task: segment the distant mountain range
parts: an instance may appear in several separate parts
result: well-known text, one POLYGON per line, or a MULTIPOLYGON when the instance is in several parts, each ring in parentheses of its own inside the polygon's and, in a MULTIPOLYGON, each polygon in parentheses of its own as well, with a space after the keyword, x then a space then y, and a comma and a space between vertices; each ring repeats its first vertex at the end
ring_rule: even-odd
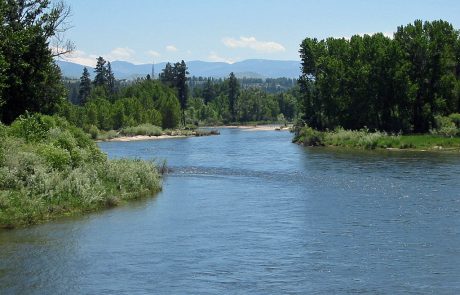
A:
MULTIPOLYGON (((232 71, 237 77, 258 78, 278 78, 282 77, 291 78, 298 78, 300 74, 300 61, 294 61, 266 60, 260 59, 252 59, 230 64, 222 62, 188 61, 187 65, 190 76, 214 77, 216 78, 227 77, 232 71)), ((133 79, 139 77, 144 77, 148 74, 152 74, 152 64, 143 64, 137 65, 123 61, 115 61, 110 64, 117 79, 133 79)), ((79 78, 82 74, 84 66, 79 64, 59 60, 57 63, 61 69, 63 76, 70 78, 79 78)), ((157 76, 164 68, 166 64, 165 62, 154 64, 155 75, 157 76)), ((92 77, 94 69, 88 67, 92 77)))

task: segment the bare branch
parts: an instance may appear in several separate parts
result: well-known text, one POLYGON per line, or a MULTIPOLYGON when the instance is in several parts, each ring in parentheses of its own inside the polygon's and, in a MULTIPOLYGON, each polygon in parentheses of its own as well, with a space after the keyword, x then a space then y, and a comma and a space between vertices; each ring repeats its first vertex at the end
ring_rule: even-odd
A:
POLYGON ((52 49, 52 53, 53 57, 57 57, 65 55, 70 53, 75 50, 75 44, 69 40, 65 40, 64 33, 72 27, 68 19, 71 17, 71 11, 70 7, 65 5, 63 1, 57 1, 53 6, 48 14, 48 21, 49 26, 48 30, 46 30, 48 34, 47 38, 51 39, 50 42, 52 49))

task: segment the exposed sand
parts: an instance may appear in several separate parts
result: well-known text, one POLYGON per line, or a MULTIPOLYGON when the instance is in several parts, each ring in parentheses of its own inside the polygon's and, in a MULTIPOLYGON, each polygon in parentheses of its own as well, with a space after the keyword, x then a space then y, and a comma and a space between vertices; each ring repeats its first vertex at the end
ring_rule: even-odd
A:
POLYGON ((105 141, 127 142, 130 141, 135 141, 152 140, 167 139, 178 138, 182 138, 187 137, 182 135, 174 136, 168 135, 154 136, 139 135, 135 136, 124 136, 111 139, 105 141))

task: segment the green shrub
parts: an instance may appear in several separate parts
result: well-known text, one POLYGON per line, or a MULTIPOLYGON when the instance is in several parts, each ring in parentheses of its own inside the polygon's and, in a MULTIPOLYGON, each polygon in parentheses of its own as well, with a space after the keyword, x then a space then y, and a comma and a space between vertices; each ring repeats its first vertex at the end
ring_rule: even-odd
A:
POLYGON ((454 113, 449 115, 449 119, 455 124, 457 128, 460 128, 460 114, 458 113, 454 113))
POLYGON ((186 130, 196 130, 198 128, 197 125, 193 124, 188 124, 183 128, 186 130))
POLYGON ((98 126, 93 125, 92 124, 89 128, 88 132, 90 135, 92 139, 97 139, 99 134, 100 133, 98 128, 96 127, 98 126))
POLYGON ((194 131, 194 135, 198 137, 201 136, 220 135, 219 134, 221 133, 216 129, 207 130, 199 129, 194 131))
POLYGON ((450 137, 456 136, 460 134, 460 131, 457 124, 458 123, 460 119, 460 115, 458 114, 451 114, 451 115, 447 117, 441 116, 436 116, 435 119, 435 126, 436 128, 431 130, 431 133, 435 135, 439 135, 443 136, 450 137))
POLYGON ((324 135, 322 132, 312 129, 314 128, 309 127, 305 127, 300 130, 296 140, 304 144, 302 145, 309 146, 323 146, 324 144, 324 135))
POLYGON ((117 131, 113 130, 111 130, 104 132, 105 131, 100 132, 97 138, 98 140, 102 140, 102 141, 111 139, 116 138, 120 135, 119 134, 117 131))
POLYGON ((29 142, 34 142, 43 141, 46 137, 48 130, 55 127, 55 122, 51 117, 38 114, 31 114, 27 113, 24 115, 22 115, 11 124, 10 130, 10 134, 17 137, 23 138, 29 142))
POLYGON ((38 147, 37 152, 52 168, 62 170, 67 168, 71 165, 72 161, 69 151, 52 145, 42 145, 38 147))
POLYGON ((161 188, 159 175, 154 163, 145 161, 137 160, 120 159, 118 160, 111 160, 108 164, 104 173, 104 177, 108 182, 117 184, 116 189, 125 194, 131 194, 132 192, 141 191, 148 192, 153 191, 157 191, 161 188))
POLYGON ((160 127, 150 124, 147 123, 136 126, 123 128, 121 131, 121 134, 131 136, 138 135, 155 136, 159 136, 162 134, 162 130, 160 127))

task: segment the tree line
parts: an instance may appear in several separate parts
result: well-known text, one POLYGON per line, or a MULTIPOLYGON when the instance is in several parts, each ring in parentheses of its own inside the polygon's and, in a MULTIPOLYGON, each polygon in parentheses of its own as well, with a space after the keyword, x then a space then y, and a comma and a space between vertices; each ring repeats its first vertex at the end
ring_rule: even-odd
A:
MULTIPOLYGON (((158 80, 153 80, 150 74, 143 78, 128 82, 122 82, 115 79, 109 63, 99 56, 94 72, 95 77, 93 81, 88 69, 84 68, 82 75, 77 83, 66 83, 69 92, 78 98, 71 99, 73 103, 68 103, 60 107, 60 114, 68 118, 71 122, 87 129, 92 125, 102 130, 115 129, 146 123, 157 125, 166 128, 174 128, 180 125, 209 125, 252 122, 293 120, 297 113, 297 105, 292 88, 290 92, 267 93, 266 88, 253 87, 241 90, 241 81, 248 83, 246 79, 239 79, 231 72, 227 79, 195 78, 188 77, 186 62, 168 63, 160 74, 158 80)), ((282 79, 271 79, 266 83, 292 83, 288 80, 282 79)))
POLYGON ((297 109, 296 91, 292 90, 278 93, 269 93, 264 89, 257 87, 253 87, 242 89, 239 81, 235 79, 232 83, 231 74, 229 78, 222 81, 213 81, 210 79, 200 87, 196 87, 187 109, 187 118, 190 123, 197 124, 201 122, 208 124, 218 123, 222 124, 269 122, 277 121, 281 122, 294 120, 297 115, 297 109))
POLYGON ((325 40, 318 40, 314 38, 307 38, 301 43, 300 50, 302 75, 299 79, 300 92, 299 101, 301 106, 302 118, 308 125, 319 130, 332 129, 340 126, 349 129, 366 128, 391 132, 424 133, 435 127, 435 117, 460 112, 460 44, 459 31, 446 21, 423 22, 417 19, 414 23, 398 27, 392 38, 385 36, 381 33, 362 36, 356 35, 348 39, 329 38, 325 40))

